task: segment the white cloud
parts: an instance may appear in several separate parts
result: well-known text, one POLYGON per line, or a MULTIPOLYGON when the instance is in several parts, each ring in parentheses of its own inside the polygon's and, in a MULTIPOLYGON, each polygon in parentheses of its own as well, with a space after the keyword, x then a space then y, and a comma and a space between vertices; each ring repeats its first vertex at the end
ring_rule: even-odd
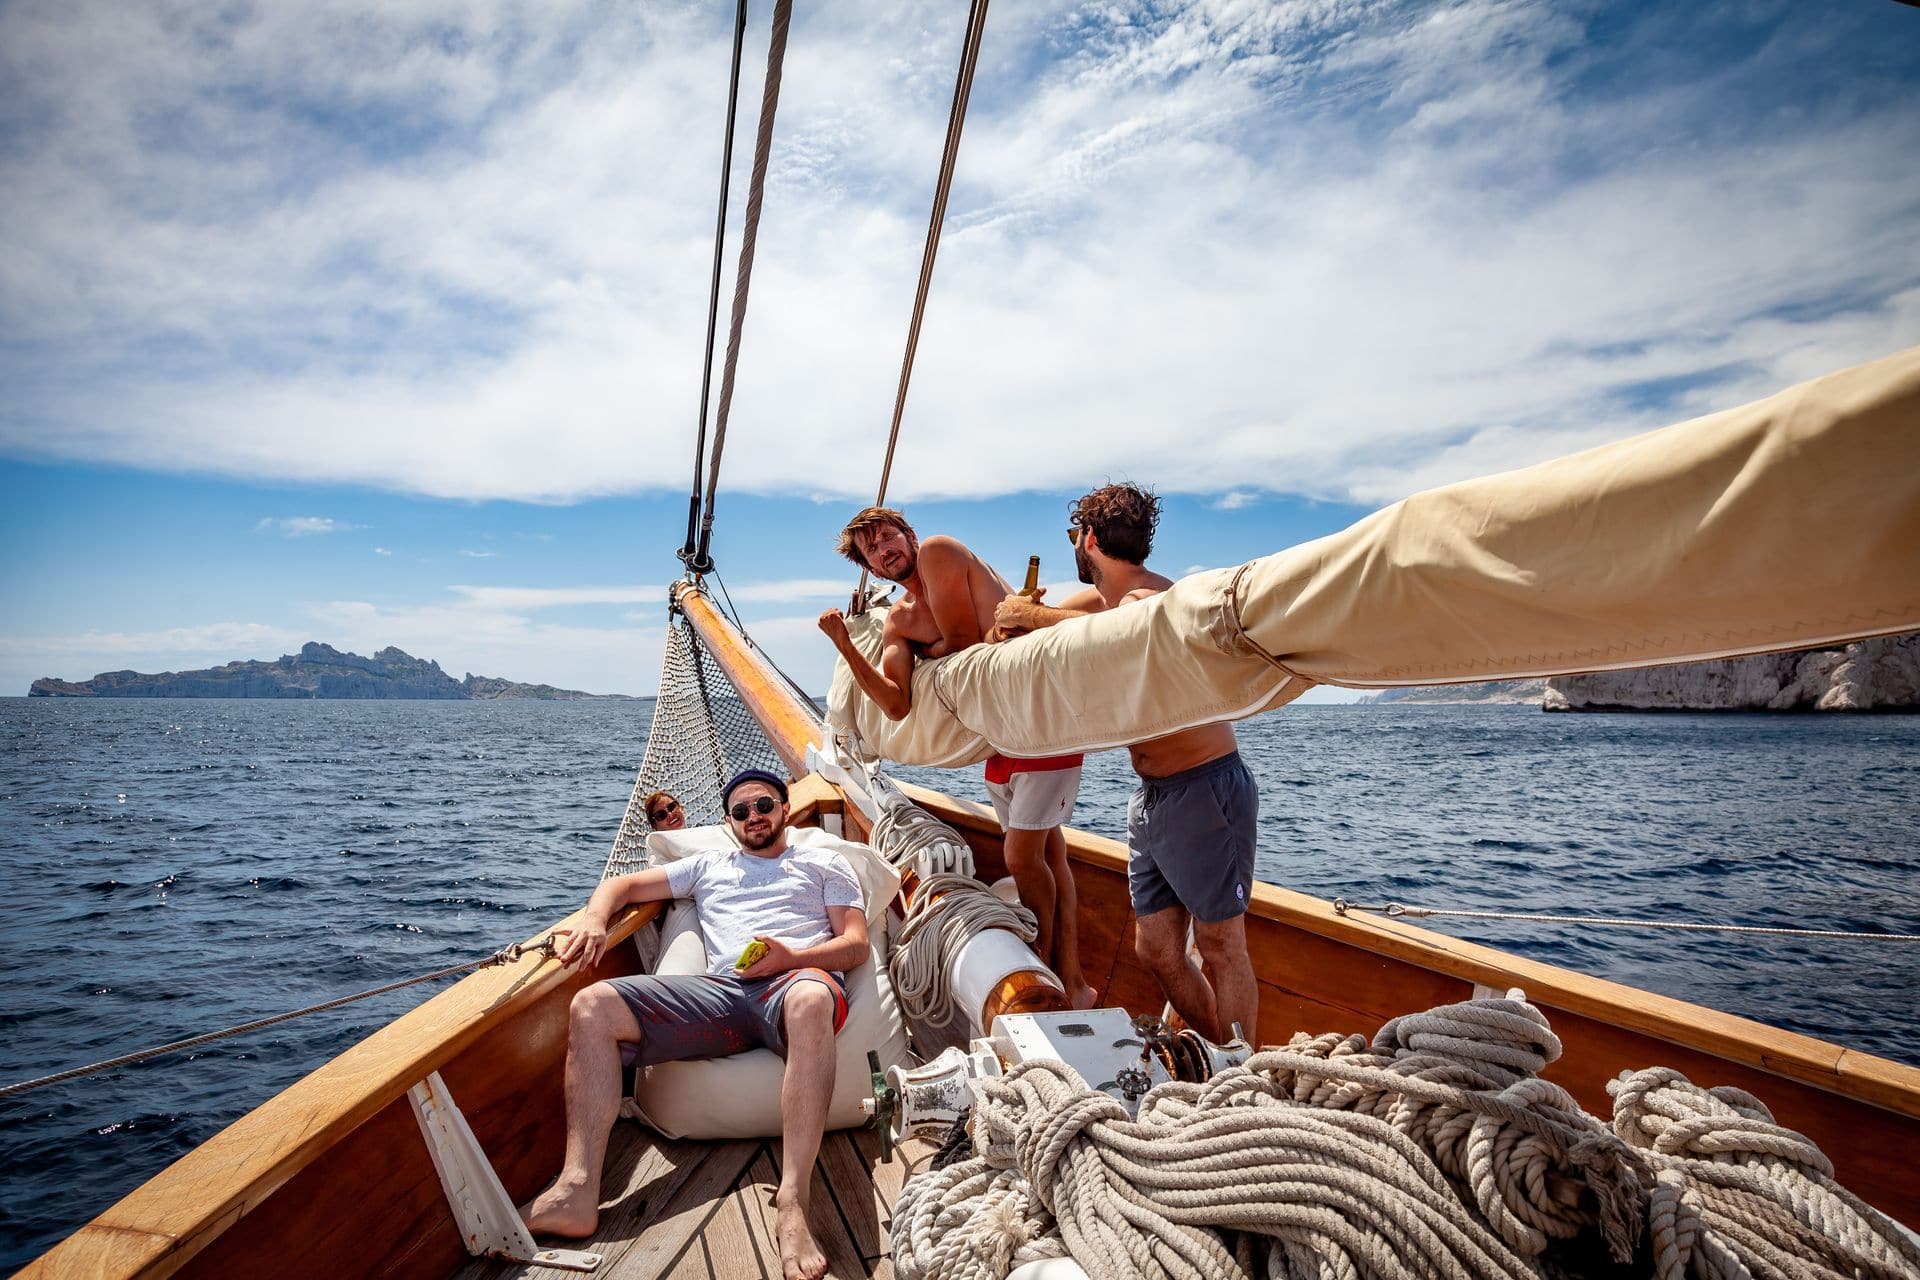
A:
POLYGON ((492 551, 461 549, 458 554, 463 557, 479 559, 496 558, 499 553, 492 551))
POLYGON ((373 550, 374 554, 384 557, 390 557, 393 553, 390 549, 383 547, 375 547, 373 550))
POLYGON ((1211 505, 1215 510, 1230 511, 1239 510, 1253 505, 1259 501, 1259 495, 1254 493, 1242 490, 1232 490, 1216 499, 1211 505))
POLYGON ((364 526, 337 521, 328 517, 304 516, 263 518, 255 525, 254 532, 277 532, 288 538, 315 536, 354 531, 364 526))
MULTIPOLYGON (((993 18, 891 490, 901 500, 1083 485, 1089 471, 1149 477, 1162 492, 1299 493, 1367 501, 1634 432, 1920 341, 1920 233, 1907 160, 1920 146, 1908 96, 1867 80, 1838 33, 1907 16, 1674 9, 1634 17, 1630 44, 1602 47, 1579 10, 1540 3, 1042 5, 993 18), (1678 50, 1725 46, 1752 52, 1663 77, 1678 50), (1710 23, 1779 30, 1765 41, 1694 39, 1710 23)), ((0 10, 0 120, 35 120, 2 158, 0 314, 12 342, 0 451, 282 480, 353 483, 441 496, 552 501, 678 485, 695 413, 727 31, 717 9, 547 5, 537 23, 488 0, 387 7, 358 0, 231 10, 32 0, 0 10)), ((858 498, 875 480, 958 42, 960 14, 856 3, 802 14, 790 51, 723 486, 858 498)))
POLYGON ((542 609, 589 605, 609 605, 666 602, 666 584, 622 586, 531 588, 454 585, 447 589, 460 595, 465 604, 488 609, 537 611, 542 609))

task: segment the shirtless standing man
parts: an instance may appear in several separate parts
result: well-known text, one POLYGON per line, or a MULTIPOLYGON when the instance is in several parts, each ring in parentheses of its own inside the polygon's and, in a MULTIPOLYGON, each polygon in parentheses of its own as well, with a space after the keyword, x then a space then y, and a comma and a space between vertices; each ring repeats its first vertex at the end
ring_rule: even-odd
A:
MULTIPOLYGON (((1243 927, 1253 875, 1258 794, 1229 724, 1210 724, 1132 745, 1129 749, 1140 784, 1129 804, 1129 888, 1136 919, 1136 952, 1184 1020, 1218 1044, 1230 1040, 1234 1022, 1255 1043, 1258 994, 1243 927), (1205 968, 1196 967, 1185 950, 1189 920, 1205 968)), ((1158 498, 1131 484, 1108 484, 1074 503, 1069 530, 1081 581, 1092 585, 1053 607, 1009 593, 996 608, 995 624, 1007 635, 1126 605, 1167 589, 1171 580, 1144 567, 1160 512, 1158 498)))
MULTIPOLYGON (((860 512, 841 533, 836 549, 850 561, 905 588, 903 599, 887 610, 879 668, 868 662, 852 641, 840 609, 828 609, 818 623, 846 661, 857 683, 891 720, 904 719, 911 706, 914 661, 947 656, 991 638, 996 607, 1013 591, 1007 581, 960 541, 940 534, 921 542, 900 511, 875 505, 860 512)), ((1019 761, 995 753, 987 762, 988 791, 1005 832, 1003 853, 1024 905, 1034 912, 1038 923, 1035 951, 1054 967, 1074 1008, 1090 1008, 1094 995, 1081 970, 1077 942, 1077 898, 1061 826, 1071 814, 1081 775, 1081 755, 1019 761)))

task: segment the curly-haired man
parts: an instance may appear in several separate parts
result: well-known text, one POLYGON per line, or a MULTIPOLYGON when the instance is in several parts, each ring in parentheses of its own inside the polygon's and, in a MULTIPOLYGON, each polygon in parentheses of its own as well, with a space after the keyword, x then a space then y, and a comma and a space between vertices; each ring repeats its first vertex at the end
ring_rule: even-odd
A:
MULTIPOLYGON (((1249 1039, 1256 1037, 1257 991, 1243 923, 1252 884, 1258 794, 1229 724, 1202 725, 1128 747, 1140 783, 1129 804, 1129 888, 1136 919, 1136 952, 1186 1022, 1217 1042, 1225 1042, 1237 1022, 1249 1039), (1185 951, 1189 921, 1205 968, 1195 966, 1185 951)), ((1081 581, 1090 586, 1053 607, 1010 593, 996 608, 995 623, 1004 634, 1018 634, 1087 614, 1113 609, 1164 591, 1173 582, 1145 567, 1161 511, 1158 497, 1126 483, 1102 486, 1073 503, 1069 530, 1081 581)))

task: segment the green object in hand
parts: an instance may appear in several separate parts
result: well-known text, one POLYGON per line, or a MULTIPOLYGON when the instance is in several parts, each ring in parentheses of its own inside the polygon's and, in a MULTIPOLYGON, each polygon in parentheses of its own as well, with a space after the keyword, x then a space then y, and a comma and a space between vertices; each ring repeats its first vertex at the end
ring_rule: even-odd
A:
POLYGON ((744 970, 751 967, 766 955, 769 950, 767 944, 759 939, 755 939, 747 944, 733 967, 737 970, 744 970))

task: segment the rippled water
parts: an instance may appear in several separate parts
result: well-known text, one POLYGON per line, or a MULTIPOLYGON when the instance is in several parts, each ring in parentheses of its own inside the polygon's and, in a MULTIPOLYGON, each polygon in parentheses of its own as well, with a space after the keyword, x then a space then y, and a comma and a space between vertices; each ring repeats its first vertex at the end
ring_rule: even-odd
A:
MULTIPOLYGON (((0 699, 0 919, 12 968, 0 1007, 0 1084, 321 1001, 476 957, 529 935, 582 901, 600 872, 644 745, 650 703, 87 701, 0 699)), ((1920 719, 1667 715, 1546 716, 1526 707, 1295 707, 1240 727, 1262 794, 1261 876, 1313 894, 1426 905, 1920 932, 1920 719)), ((260 1101, 439 988, 426 985, 172 1057, 0 1101, 0 1268, 17 1266, 260 1101)), ((1436 922, 1444 931, 1917 1063, 1920 1029, 1913 1009, 1920 947, 1471 922, 1436 922)), ((1123 752, 1091 759, 1076 823, 1121 836, 1130 776, 1123 752)), ((978 776, 901 771, 979 799, 978 776)))

